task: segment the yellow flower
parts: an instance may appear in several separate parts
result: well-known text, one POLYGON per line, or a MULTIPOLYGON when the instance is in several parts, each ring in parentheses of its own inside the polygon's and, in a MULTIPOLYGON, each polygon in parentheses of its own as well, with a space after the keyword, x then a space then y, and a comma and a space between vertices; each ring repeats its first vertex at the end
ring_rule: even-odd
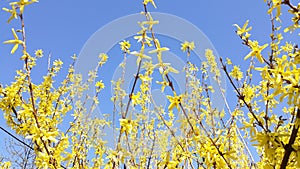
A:
POLYGON ((179 110, 180 110, 179 103, 180 105, 182 97, 180 94, 178 97, 174 91, 174 95, 173 97, 169 95, 167 97, 170 102, 170 106, 169 104, 168 110, 170 111, 175 107, 179 110))
POLYGON ((35 56, 38 57, 42 57, 43 55, 43 50, 39 49, 35 51, 35 56))
POLYGON ((7 169, 11 168, 10 165, 11 167, 11 162, 9 161, 5 162, 0 162, 0 168, 3 169, 7 169))
POLYGON ((167 152, 162 155, 164 157, 162 163, 161 161, 159 165, 162 166, 164 166, 164 168, 173 169, 178 168, 178 166, 177 166, 179 162, 177 161, 171 160, 170 152, 167 152))
POLYGON ((125 132, 127 134, 132 132, 133 130, 134 132, 134 127, 138 125, 137 124, 134 120, 124 119, 120 119, 121 133, 125 132))
POLYGON ((96 82, 95 87, 97 87, 96 91, 99 92, 101 91, 99 90, 102 90, 105 86, 103 82, 102 81, 101 79, 100 81, 96 82))
POLYGON ((11 15, 7 22, 10 23, 11 20, 15 18, 16 20, 17 18, 17 14, 16 7, 13 5, 11 5, 12 9, 3 8, 1 9, 7 12, 11 13, 11 15))
POLYGON ((247 28, 249 21, 248 19, 243 26, 241 29, 237 24, 232 25, 235 26, 236 26, 238 30, 236 31, 237 35, 241 35, 240 36, 245 33, 249 32, 252 28, 252 27, 247 28))
POLYGON ((157 47, 159 48, 149 51, 150 55, 152 53, 157 53, 155 52, 159 53, 164 51, 168 51, 170 49, 166 47, 157 47))
POLYGON ((228 58, 226 58, 226 63, 229 65, 233 64, 232 63, 232 61, 228 58))
POLYGON ((171 68, 171 64, 169 63, 164 63, 160 62, 162 63, 158 63, 154 65, 154 68, 159 68, 160 75, 161 74, 168 74, 169 72, 178 73, 179 73, 179 71, 172 67, 171 68))
POLYGON ((241 72, 239 67, 238 66, 234 66, 233 70, 230 72, 230 75, 234 78, 238 80, 241 80, 243 77, 243 73, 241 72))
POLYGON ((129 53, 130 52, 129 49, 131 47, 131 43, 130 45, 129 41, 127 41, 123 40, 123 41, 119 43, 121 50, 125 52, 125 53, 129 53))
POLYGON ((243 93, 244 98, 247 103, 251 102, 251 101, 255 96, 256 87, 254 86, 251 87, 250 85, 245 85, 242 90, 242 95, 243 93))
POLYGON ((21 39, 20 41, 14 29, 12 27, 12 31, 14 38, 13 40, 8 40, 3 43, 6 44, 14 44, 14 46, 11 51, 11 54, 14 54, 16 50, 17 50, 19 45, 24 43, 23 42, 21 39))
MULTIPOLYGON (((152 40, 152 38, 147 36, 146 32, 146 28, 142 28, 142 30, 136 34, 140 34, 142 35, 134 36, 134 40, 135 39, 138 41, 136 42, 140 42, 145 41, 143 42, 149 46, 152 46, 151 42, 152 40)), ((141 24, 139 23, 138 23, 139 25, 141 24)))
POLYGON ((105 53, 101 53, 100 55, 99 53, 99 59, 100 57, 101 61, 106 62, 108 58, 108 57, 105 53))
POLYGON ((188 54, 191 53, 189 52, 195 48, 195 45, 193 41, 191 42, 185 41, 185 42, 181 44, 181 49, 183 52, 188 51, 188 54))
POLYGON ((61 67, 63 64, 63 62, 59 59, 57 60, 55 60, 53 64, 53 65, 57 67, 61 67))
POLYGON ((148 75, 152 74, 154 70, 154 66, 151 61, 147 61, 143 62, 142 68, 146 70, 146 72, 148 75))
POLYGON ((148 25, 148 30, 151 30, 154 24, 155 25, 159 23, 159 21, 156 21, 152 19, 152 18, 151 16, 149 21, 146 21, 140 22, 140 25, 145 26, 143 25, 148 25))
MULTIPOLYGON (((281 7, 282 1, 280 0, 272 0, 272 4, 273 4, 271 7, 268 11, 268 13, 271 13, 273 10, 274 9, 276 8, 276 17, 279 17, 281 14, 281 7)), ((284 0, 283 2, 285 2, 284 0)))
POLYGON ((151 81, 152 78, 148 77, 150 76, 139 74, 139 78, 141 79, 142 83, 151 81))
POLYGON ((137 61, 137 65, 138 65, 140 61, 144 58, 145 59, 149 59, 150 61, 151 57, 144 54, 143 53, 142 49, 140 52, 138 52, 134 51, 129 54, 132 54, 138 57, 137 61))
POLYGON ((253 41, 249 40, 249 46, 252 50, 244 59, 246 60, 247 59, 251 56, 256 56, 258 60, 262 63, 264 62, 263 57, 261 54, 262 50, 265 49, 268 45, 269 44, 262 45, 264 46, 259 46, 258 42, 257 41, 253 41))
POLYGON ((169 82, 168 82, 164 80, 164 81, 161 82, 157 81, 155 82, 162 85, 161 90, 161 92, 164 92, 165 87, 168 86, 169 86, 169 82))
POLYGON ((30 4, 38 2, 37 0, 30 0, 32 1, 28 0, 30 1, 26 0, 21 0, 17 2, 11 2, 10 4, 11 6, 15 5, 19 5, 18 6, 20 9, 20 14, 23 14, 24 10, 24 8, 26 5, 30 5, 30 4))
POLYGON ((101 66, 107 62, 108 58, 107 54, 103 53, 100 53, 98 57, 100 60, 98 63, 99 66, 101 66))
POLYGON ((77 58, 76 54, 75 53, 74 55, 70 57, 74 60, 78 59, 77 58))
POLYGON ((190 56, 191 50, 193 50, 195 47, 193 40, 192 42, 189 42, 185 41, 185 42, 181 44, 181 49, 183 52, 187 51, 187 56, 190 56))
POLYGON ((145 5, 147 5, 150 1, 152 5, 156 8, 157 8, 155 4, 154 0, 144 0, 143 3, 145 5))
MULTIPOLYGON (((215 76, 216 77, 220 77, 220 71, 217 64, 216 59, 216 57, 214 55, 212 50, 210 49, 206 49, 205 52, 205 56, 207 60, 207 62, 210 67, 210 72, 214 74, 215 76)), ((204 66, 206 66, 204 67, 202 68, 206 68, 207 65, 206 64, 205 62, 203 65, 204 66)))
POLYGON ((132 100, 132 102, 133 106, 134 106, 140 103, 140 98, 141 94, 139 91, 135 96, 134 92, 130 97, 132 100))
POLYGON ((287 43, 283 46, 281 46, 281 49, 285 52, 292 52, 294 48, 294 47, 291 43, 285 42, 287 43))
POLYGON ((156 53, 157 53, 158 60, 161 65, 163 63, 162 58, 162 52, 167 51, 170 49, 166 47, 161 47, 160 42, 159 43, 158 39, 155 39, 154 41, 156 45, 156 49, 152 50, 148 52, 149 54, 156 53))

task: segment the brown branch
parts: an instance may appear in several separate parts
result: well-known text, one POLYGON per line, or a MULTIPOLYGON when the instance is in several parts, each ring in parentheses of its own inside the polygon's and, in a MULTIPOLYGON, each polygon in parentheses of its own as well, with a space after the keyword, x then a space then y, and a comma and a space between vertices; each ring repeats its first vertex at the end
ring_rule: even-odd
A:
POLYGON ((290 7, 293 11, 298 12, 299 12, 298 8, 291 4, 290 0, 285 0, 281 3, 284 4, 290 7))
POLYGON ((292 151, 295 151, 292 146, 293 146, 294 143, 297 136, 298 130, 299 130, 299 126, 296 126, 297 121, 299 121, 300 119, 300 108, 298 108, 297 111, 297 113, 294 125, 292 131, 289 141, 289 143, 288 144, 284 146, 285 151, 284 156, 281 163, 280 168, 281 169, 285 169, 287 166, 289 160, 290 154, 291 156, 292 151))
MULTIPOLYGON (((148 160, 147 167, 145 168, 150 169, 150 165, 152 157, 152 156, 154 149, 156 138, 155 134, 153 137, 155 137, 153 139, 153 143, 151 148, 150 155, 148 158, 148 160)), ((152 138, 150 136, 149 133, 148 134, 150 139, 152 138)), ((154 128, 153 131, 154 133, 154 128)))
POLYGON ((260 122, 258 118, 255 114, 252 108, 251 104, 247 103, 245 99, 245 96, 241 94, 241 93, 236 86, 233 81, 229 74, 225 64, 223 62, 221 57, 220 56, 220 60, 222 67, 222 68, 224 71, 226 75, 234 89, 237 93, 237 97, 241 100, 243 101, 243 102, 246 106, 249 111, 252 115, 259 126, 266 132, 268 132, 268 131, 264 126, 262 123, 263 122, 260 122))
POLYGON ((136 73, 133 85, 131 91, 129 95, 129 98, 126 109, 124 114, 122 114, 122 118, 125 119, 128 113, 130 104, 132 100, 132 96, 134 92, 135 87, 137 83, 138 78, 139 80, 139 75, 141 67, 142 59, 141 59, 138 65, 137 73, 136 73))
MULTIPOLYGON (((123 112, 121 112, 122 114, 122 119, 125 119, 128 113, 130 105, 132 100, 132 96, 134 92, 137 82, 138 78, 139 80, 139 75, 142 63, 142 58, 141 58, 138 64, 138 66, 137 73, 136 73, 133 85, 131 89, 131 91, 129 95, 129 97, 126 107, 124 114, 123 112)), ((119 134, 118 138, 118 142, 119 144, 121 140, 123 125, 122 127, 121 125, 119 134)), ((144 10, 146 17, 147 15, 147 8, 145 4, 144 5, 144 10)), ((142 46, 142 48, 145 44, 145 39, 143 38, 141 42, 142 46)), ((116 164, 114 161, 113 163, 113 168, 117 167, 116 166, 116 164)))

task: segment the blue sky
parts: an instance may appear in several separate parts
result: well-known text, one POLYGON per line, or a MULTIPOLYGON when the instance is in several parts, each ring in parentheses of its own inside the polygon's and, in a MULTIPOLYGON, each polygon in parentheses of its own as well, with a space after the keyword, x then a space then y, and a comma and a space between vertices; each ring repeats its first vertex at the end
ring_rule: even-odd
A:
MULTIPOLYGON (((86 2, 66 0, 63 1, 53 0, 51 1, 42 1, 35 5, 33 5, 26 9, 25 14, 29 49, 34 50, 38 48, 44 49, 46 54, 51 51, 53 57, 58 57, 64 60, 74 53, 79 53, 83 45, 92 34, 104 25, 117 18, 142 11, 142 5, 141 1, 133 0, 122 0, 98 1, 94 0, 86 2)), ((247 49, 240 44, 239 38, 235 36, 233 23, 243 24, 248 19, 252 20, 250 23, 253 27, 253 36, 259 40, 265 38, 265 32, 269 32, 270 28, 268 24, 268 16, 265 15, 266 7, 262 0, 244 1, 236 0, 228 2, 226 1, 206 1, 192 0, 186 1, 172 0, 156 1, 158 9, 150 8, 150 11, 161 12, 173 14, 190 21, 204 32, 212 42, 221 56, 227 56, 235 59, 239 59, 247 53, 247 49)), ((1 75, 0 79, 9 79, 1 73, 5 67, 5 75, 12 77, 15 69, 18 65, 17 56, 9 56, 10 45, 0 45, 0 54, 3 59, 0 64, 1 75), (6 63, 15 63, 14 66, 6 63), (4 65, 10 65, 9 67, 4 65)), ((5 24, 8 16, 4 11, 1 11, 0 19, 1 29, 0 42, 4 41, 11 38, 10 27, 17 24, 16 20, 9 25, 5 24)), ((2 0, 1 7, 8 5, 2 0)))
MULTIPOLYGON (((114 20, 124 16, 141 12, 143 8, 141 0, 113 0, 105 1, 93 0, 87 1, 63 0, 58 0, 42 1, 25 9, 25 19, 28 48, 32 52, 37 49, 43 49, 46 55, 51 52, 52 58, 59 58, 64 61, 67 66, 71 61, 70 56, 79 53, 89 37, 99 29, 114 20)), ((243 58, 249 51, 246 47, 242 45, 239 38, 235 33, 234 23, 241 25, 249 18, 250 24, 253 28, 252 33, 252 38, 257 39, 260 43, 264 43, 268 42, 268 35, 271 29, 268 15, 266 15, 267 7, 263 0, 254 0, 250 1, 240 0, 223 1, 179 0, 156 0, 157 10, 149 6, 149 11, 172 14, 185 19, 193 24, 201 30, 211 41, 220 56, 231 58, 234 63, 239 64, 243 67, 243 58)), ((4 84, 8 84, 12 81, 15 74, 15 70, 21 68, 22 63, 19 59, 18 53, 14 55, 10 55, 11 45, 4 45, 0 43, 0 83, 4 84)), ((0 11, 0 42, 11 39, 11 27, 19 27, 18 21, 13 21, 9 26, 6 22, 9 16, 5 11, 0 11)), ((47 66, 47 59, 40 59, 38 63, 36 79, 42 74, 46 74, 47 66)), ((0 7, 8 7, 7 0, 0 1, 0 7)), ((0 115, 0 125, 5 126, 2 115, 0 115)), ((0 130, 0 136, 6 136, 0 130)), ((1 137, 0 142, 3 142, 3 137, 1 137)), ((105 76, 102 78, 111 78, 105 76)), ((122 31, 122 26, 119 30, 122 31)))

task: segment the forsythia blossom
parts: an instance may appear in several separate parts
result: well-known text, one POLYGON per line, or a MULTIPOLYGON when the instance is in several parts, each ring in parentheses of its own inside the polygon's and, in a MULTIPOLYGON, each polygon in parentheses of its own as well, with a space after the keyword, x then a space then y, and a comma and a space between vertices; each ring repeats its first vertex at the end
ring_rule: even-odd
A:
POLYGON ((101 79, 100 81, 96 82, 95 86, 97 87, 96 90, 98 92, 103 89, 104 89, 105 86, 103 82, 102 81, 101 79))
POLYGON ((258 42, 257 41, 253 41, 249 40, 249 45, 252 51, 244 58, 245 60, 252 56, 256 56, 256 58, 260 61, 258 62, 262 63, 264 62, 263 57, 261 53, 263 49, 265 49, 268 45, 269 44, 262 45, 264 46, 259 46, 258 42))
POLYGON ((103 53, 100 53, 98 57, 100 60, 98 63, 99 66, 101 66, 107 62, 108 58, 107 54, 103 53))
POLYGON ((24 7, 33 3, 39 2, 36 0, 30 0, 32 1, 28 0, 21 0, 17 2, 11 2, 10 5, 13 5, 11 6, 16 5, 20 8, 20 14, 23 14, 24 10, 24 7))
POLYGON ((43 55, 43 50, 39 49, 35 51, 35 56, 38 57, 42 57, 43 55))
POLYGON ((144 0, 143 3, 145 5, 146 5, 150 2, 155 8, 157 8, 155 4, 154 0, 144 0))
POLYGON ((188 53, 188 57, 190 55, 190 51, 194 49, 195 47, 195 45, 193 41, 191 42, 185 41, 185 42, 181 44, 181 49, 183 52, 187 51, 188 53))
POLYGON ((17 50, 19 45, 24 43, 23 42, 21 39, 20 41, 14 29, 12 29, 12 31, 14 38, 13 40, 8 40, 3 43, 6 44, 14 44, 14 46, 11 51, 11 54, 14 54, 16 50, 17 50))
POLYGON ((135 120, 125 119, 120 119, 121 132, 123 133, 124 132, 127 134, 132 133, 130 132, 135 131, 135 127, 137 126, 137 122, 136 124, 135 120))
POLYGON ((125 52, 125 53, 129 53, 130 52, 129 49, 131 47, 131 43, 130 45, 129 41, 124 41, 126 40, 123 41, 119 43, 121 50, 125 52))
POLYGON ((11 15, 7 22, 8 22, 9 24, 12 19, 17 19, 17 13, 15 5, 10 6, 12 7, 12 9, 2 8, 4 11, 11 13, 11 15))
POLYGON ((231 70, 230 75, 234 78, 238 80, 241 80, 243 77, 243 73, 241 72, 239 67, 238 66, 234 66, 232 72, 231 70))
POLYGON ((176 96, 178 95, 174 92, 174 96, 172 96, 168 95, 167 97, 170 102, 170 104, 168 108, 169 111, 173 111, 172 110, 175 106, 178 110, 180 109, 179 104, 181 103, 182 97, 181 95, 176 96))
POLYGON ((244 34, 249 32, 252 28, 252 27, 247 28, 248 24, 249 24, 249 20, 247 20, 241 29, 237 24, 234 24, 234 26, 236 26, 238 30, 236 31, 237 35, 242 36, 244 34))

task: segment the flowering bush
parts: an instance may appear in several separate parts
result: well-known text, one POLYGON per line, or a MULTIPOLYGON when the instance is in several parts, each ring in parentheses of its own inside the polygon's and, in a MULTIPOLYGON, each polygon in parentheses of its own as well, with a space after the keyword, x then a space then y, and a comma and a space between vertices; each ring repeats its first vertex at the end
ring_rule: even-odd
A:
MULTIPOLYGON (((182 43, 181 50, 186 53, 187 61, 184 68, 186 83, 185 92, 179 93, 169 75, 179 73, 171 64, 164 61, 164 53, 170 48, 162 46, 155 33, 155 25, 160 23, 146 10, 148 5, 156 6, 153 0, 143 0, 144 11, 140 13, 146 18, 139 22, 140 30, 134 38, 141 46, 137 49, 132 49, 130 42, 125 40, 119 43, 124 59, 121 68, 125 71, 126 57, 131 54, 137 57, 135 77, 129 93, 123 88, 124 77, 112 82, 114 94, 111 99, 114 104, 114 110, 119 118, 116 123, 105 116, 101 118, 93 118, 91 114, 97 106, 99 94, 106 87, 101 79, 94 84, 96 94, 94 98, 85 94, 98 75, 98 69, 104 65, 109 59, 107 54, 100 53, 97 67, 89 72, 89 78, 86 82, 82 80, 82 75, 75 73, 74 65, 77 59, 76 55, 72 56, 73 62, 69 67, 67 75, 61 83, 55 83, 55 79, 62 68, 63 63, 60 59, 53 61, 47 73, 39 83, 33 83, 31 71, 35 68, 36 60, 43 57, 43 51, 39 49, 35 51, 28 51, 26 39, 24 17, 24 8, 37 2, 36 0, 21 0, 9 3, 9 8, 2 9, 10 14, 8 24, 19 17, 22 26, 16 30, 12 27, 12 39, 4 42, 4 44, 13 44, 12 55, 18 50, 22 51, 23 68, 16 70, 15 81, 8 85, 0 85, 0 107, 8 125, 17 135, 30 141, 30 145, 20 141, 14 135, 15 139, 34 151, 34 165, 38 168, 221 168, 300 168, 300 134, 299 130, 300 120, 300 67, 300 51, 297 44, 284 41, 284 35, 289 32, 297 36, 296 32, 299 27, 300 13, 300 3, 297 7, 288 0, 264 0, 269 8, 268 12, 272 29, 269 43, 263 44, 251 39, 249 20, 241 27, 235 24, 236 32, 243 44, 249 48, 249 53, 244 57, 249 63, 249 67, 243 70, 238 66, 233 64, 229 58, 224 59, 216 57, 211 49, 206 49, 205 53, 206 61, 197 66, 189 61, 192 51, 196 48, 195 43, 186 41, 182 43), (211 96, 215 89, 210 84, 207 79, 209 75, 213 76, 219 86, 226 107, 220 111, 212 106, 211 96), (168 101, 168 109, 156 105, 150 89, 154 80, 160 86, 163 93, 167 89, 171 91, 166 97, 168 101), (237 104, 232 101, 228 102, 221 84, 221 71, 225 74, 232 88, 237 96, 237 104), (114 148, 107 147, 107 142, 103 140, 104 130, 109 127, 116 127, 118 131, 114 139, 114 148), (293 24, 283 29, 280 19, 281 9, 284 5, 288 7, 291 15, 293 24), (259 156, 259 160, 255 161, 248 144, 249 139, 257 152, 254 156, 259 156), (159 69, 160 78, 155 80, 153 74, 156 68, 159 69), (154 54, 159 63, 153 65, 152 58, 149 54, 154 54), (68 128, 60 128, 61 123, 69 122, 68 128), (69 114, 73 115, 73 121, 66 121, 69 114), (228 104, 236 104, 235 109, 231 110, 228 104), (93 104, 86 106, 89 99, 93 104), (155 49, 147 52, 152 45, 155 49), (260 82, 251 81, 256 77, 260 82), (284 108, 275 108, 280 106, 284 108)), ((1 168, 8 168, 14 164, 10 162, 1 162, 1 168)))

